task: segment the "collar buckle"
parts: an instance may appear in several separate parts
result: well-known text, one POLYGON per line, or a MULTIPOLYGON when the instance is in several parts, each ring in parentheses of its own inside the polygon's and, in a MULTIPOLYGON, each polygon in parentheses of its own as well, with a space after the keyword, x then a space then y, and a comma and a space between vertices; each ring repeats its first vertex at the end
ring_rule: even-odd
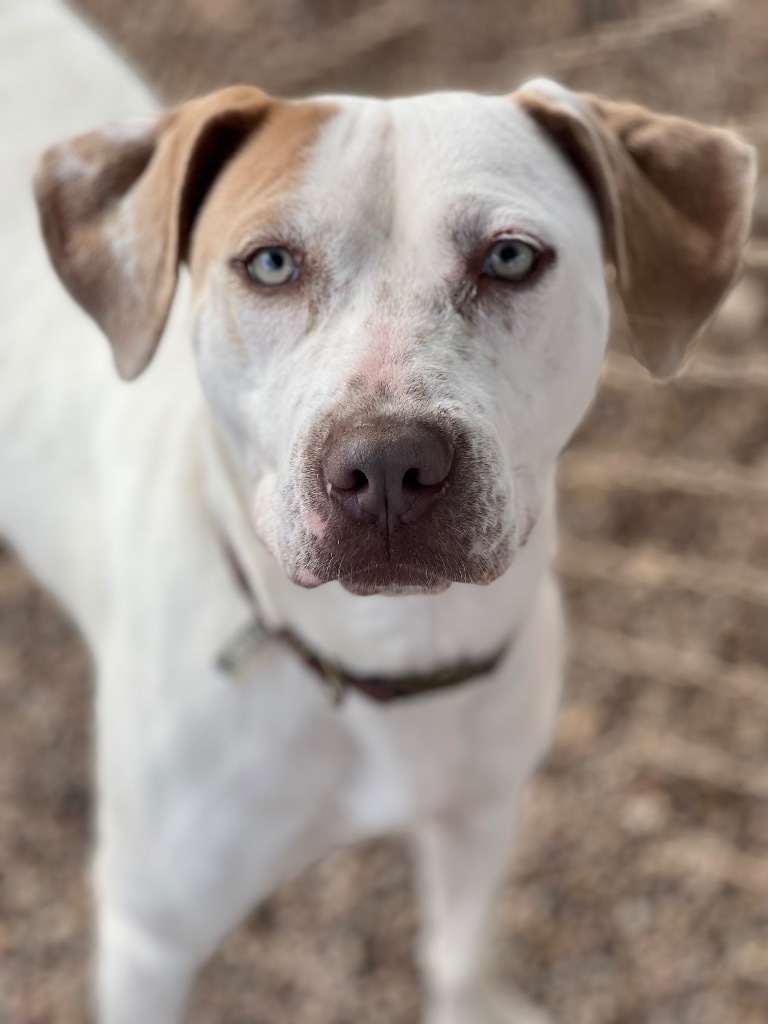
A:
POLYGON ((254 618, 241 627, 229 640, 217 658, 217 665, 219 669, 236 678, 242 677, 253 659, 262 649, 270 638, 270 634, 258 618, 254 618))
POLYGON ((317 668, 322 689, 332 706, 339 707, 343 702, 347 692, 347 686, 346 681, 339 667, 333 662, 323 657, 316 655, 317 668))

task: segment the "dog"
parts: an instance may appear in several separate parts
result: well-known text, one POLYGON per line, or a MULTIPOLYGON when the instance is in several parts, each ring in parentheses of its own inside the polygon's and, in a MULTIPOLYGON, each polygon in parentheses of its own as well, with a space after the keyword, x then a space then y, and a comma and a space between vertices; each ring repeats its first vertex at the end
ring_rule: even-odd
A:
POLYGON ((638 360, 657 378, 673 375, 738 274, 749 221, 755 165, 752 149, 731 132, 572 92, 548 80, 534 80, 507 96, 444 93, 385 101, 345 96, 279 101, 250 86, 232 87, 164 111, 102 41, 55 0, 0 1, 0 81, 17 102, 2 105, 0 284, 0 531, 74 617, 92 651, 97 677, 98 842, 94 870, 98 912, 97 1018, 100 1024, 179 1024, 198 967, 257 902, 333 846, 396 830, 413 836, 423 917, 420 951, 428 1024, 534 1024, 546 1015, 496 983, 490 957, 491 918, 517 831, 524 785, 552 739, 563 674, 563 622, 555 575, 555 462, 595 393, 610 323, 605 266, 612 268, 638 360))

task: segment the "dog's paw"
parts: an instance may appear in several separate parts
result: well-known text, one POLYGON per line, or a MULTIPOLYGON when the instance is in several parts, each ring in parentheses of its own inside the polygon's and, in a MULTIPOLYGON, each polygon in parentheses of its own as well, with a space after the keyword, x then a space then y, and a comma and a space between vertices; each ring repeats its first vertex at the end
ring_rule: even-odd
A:
POLYGON ((426 1018, 426 1024, 553 1024, 552 1018, 544 1011, 515 991, 496 984, 489 984, 477 989, 456 996, 437 999, 429 1009, 426 1018))

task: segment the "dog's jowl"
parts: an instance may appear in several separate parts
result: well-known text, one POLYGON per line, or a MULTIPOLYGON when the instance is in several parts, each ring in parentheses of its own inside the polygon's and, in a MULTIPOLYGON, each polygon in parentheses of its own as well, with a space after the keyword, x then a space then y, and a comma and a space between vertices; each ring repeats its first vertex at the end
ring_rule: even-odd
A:
POLYGON ((14 90, 36 108, 21 126, 3 104, 0 204, 0 530, 74 615, 93 651, 98 678, 97 1012, 99 1024, 179 1024, 197 968, 260 898, 333 846, 390 830, 411 831, 418 851, 426 1018, 431 1024, 531 1024, 545 1015, 496 985, 489 967, 489 923, 514 840, 521 791, 551 738, 561 685, 562 625, 554 573, 554 463, 593 397, 609 330, 605 264, 612 265, 638 359, 656 376, 672 376, 736 277, 747 230, 755 162, 750 149, 731 133, 534 81, 505 96, 446 93, 386 101, 342 96, 285 102, 247 86, 230 88, 162 112, 119 60, 55 0, 28 0, 34 19, 0 7, 14 90))

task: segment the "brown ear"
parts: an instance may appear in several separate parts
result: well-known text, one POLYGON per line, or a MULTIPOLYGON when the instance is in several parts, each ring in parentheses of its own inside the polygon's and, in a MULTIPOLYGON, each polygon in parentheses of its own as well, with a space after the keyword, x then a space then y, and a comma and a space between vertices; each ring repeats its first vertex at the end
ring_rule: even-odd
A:
POLYGON ((592 190, 604 225, 608 261, 614 264, 636 358, 656 377, 670 377, 679 369, 697 336, 717 308, 737 276, 749 227, 756 170, 755 151, 732 132, 654 113, 636 105, 607 102, 591 95, 577 95, 545 79, 526 84, 514 97, 559 146, 592 190))
POLYGON ((91 133, 52 147, 43 155, 34 184, 44 238, 54 267, 74 299, 96 320, 111 342, 118 371, 125 380, 137 376, 150 361, 165 325, 175 289, 178 265, 185 258, 195 218, 216 175, 267 113, 271 100, 252 87, 231 87, 152 118, 91 133))

